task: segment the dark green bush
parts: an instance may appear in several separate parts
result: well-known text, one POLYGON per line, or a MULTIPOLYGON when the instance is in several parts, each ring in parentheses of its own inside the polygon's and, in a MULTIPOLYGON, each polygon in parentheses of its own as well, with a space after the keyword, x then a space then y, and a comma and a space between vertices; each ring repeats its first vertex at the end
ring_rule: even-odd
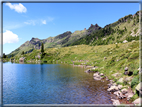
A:
POLYGON ((138 77, 134 77, 131 82, 131 88, 132 88, 138 84, 139 82, 139 78, 138 77))
POLYGON ((137 75, 138 74, 138 70, 134 70, 133 75, 137 75))

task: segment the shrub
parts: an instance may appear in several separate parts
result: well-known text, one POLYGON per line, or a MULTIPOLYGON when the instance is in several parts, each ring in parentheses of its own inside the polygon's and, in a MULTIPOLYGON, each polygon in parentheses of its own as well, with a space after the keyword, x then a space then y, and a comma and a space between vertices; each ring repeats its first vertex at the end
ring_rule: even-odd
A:
POLYGON ((132 102, 133 101, 139 97, 138 94, 134 94, 133 97, 131 97, 130 101, 132 102))
POLYGON ((129 31, 129 35, 130 34, 133 32, 129 31))
POLYGON ((138 28, 135 28, 134 31, 135 35, 138 28))
POLYGON ((137 75, 138 74, 138 70, 134 70, 133 75, 137 75))
POLYGON ((138 84, 139 82, 139 78, 138 77, 134 77, 131 82, 131 88, 132 88, 138 84))
POLYGON ((119 48, 118 44, 116 44, 116 48, 119 48))

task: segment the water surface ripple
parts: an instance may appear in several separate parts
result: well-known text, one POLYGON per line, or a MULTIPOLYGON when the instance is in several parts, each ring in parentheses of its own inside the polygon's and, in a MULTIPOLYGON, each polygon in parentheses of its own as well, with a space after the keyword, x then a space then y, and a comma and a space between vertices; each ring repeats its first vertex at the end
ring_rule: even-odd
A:
POLYGON ((84 68, 74 67, 70 65, 56 64, 20 64, 12 63, 8 62, 3 64, 3 98, 4 104, 112 104, 111 100, 110 99, 110 94, 107 93, 107 89, 104 87, 107 87, 107 81, 103 82, 99 81, 95 81, 93 78, 93 74, 88 74, 84 72, 84 68))

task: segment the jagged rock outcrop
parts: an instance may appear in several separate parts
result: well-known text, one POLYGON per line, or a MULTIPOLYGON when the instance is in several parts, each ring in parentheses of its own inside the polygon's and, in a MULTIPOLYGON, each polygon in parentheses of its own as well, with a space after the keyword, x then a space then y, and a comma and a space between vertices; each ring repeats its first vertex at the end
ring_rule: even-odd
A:
POLYGON ((93 25, 92 23, 91 26, 87 29, 88 33, 86 34, 90 34, 94 31, 102 29, 100 28, 102 27, 98 26, 98 24, 93 25))

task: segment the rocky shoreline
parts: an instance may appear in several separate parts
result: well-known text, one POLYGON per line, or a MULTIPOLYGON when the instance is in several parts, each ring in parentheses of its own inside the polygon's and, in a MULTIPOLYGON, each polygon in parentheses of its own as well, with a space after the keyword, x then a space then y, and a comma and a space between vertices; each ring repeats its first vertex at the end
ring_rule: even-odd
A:
POLYGON ((108 87, 107 89, 108 93, 112 94, 116 96, 116 98, 112 98, 111 96, 111 100, 114 106, 123 105, 125 106, 126 104, 133 107, 133 106, 140 105, 140 101, 142 100, 141 98, 139 98, 132 102, 132 101, 129 100, 134 96, 135 93, 131 90, 131 87, 127 87, 127 88, 124 86, 118 84, 118 86, 113 80, 109 80, 108 77, 107 77, 102 73, 100 73, 97 71, 94 70, 98 67, 87 66, 79 65, 73 65, 76 66, 80 67, 91 68, 84 71, 87 73, 94 73, 93 76, 94 80, 98 81, 102 81, 103 82, 105 80, 109 81, 108 87))

